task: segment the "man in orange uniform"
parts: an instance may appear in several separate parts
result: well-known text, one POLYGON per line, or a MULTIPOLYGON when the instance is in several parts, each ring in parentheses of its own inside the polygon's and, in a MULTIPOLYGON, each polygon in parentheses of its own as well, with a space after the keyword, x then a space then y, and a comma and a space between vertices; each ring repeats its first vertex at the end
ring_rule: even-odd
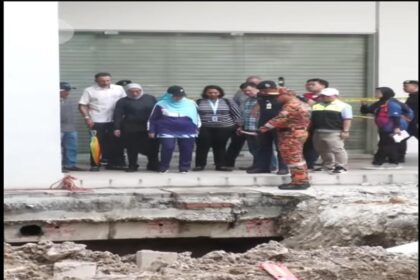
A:
POLYGON ((302 190, 310 187, 306 163, 303 157, 303 146, 308 136, 307 128, 308 128, 310 121, 310 107, 297 98, 295 92, 287 89, 283 87, 279 89, 278 101, 283 104, 282 109, 278 115, 269 121, 263 126, 259 128, 260 133, 264 133, 272 129, 276 128, 279 142, 279 149, 282 157, 290 170, 292 181, 288 184, 283 184, 279 186, 279 189, 293 190, 302 190))

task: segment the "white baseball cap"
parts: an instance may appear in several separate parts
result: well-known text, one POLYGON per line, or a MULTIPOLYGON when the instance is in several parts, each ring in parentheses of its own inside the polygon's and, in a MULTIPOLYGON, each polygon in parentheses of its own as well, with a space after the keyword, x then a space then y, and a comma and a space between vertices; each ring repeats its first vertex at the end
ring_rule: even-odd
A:
POLYGON ((339 95, 339 91, 337 89, 333 88, 324 88, 326 89, 321 90, 320 95, 329 96, 337 96, 339 95))

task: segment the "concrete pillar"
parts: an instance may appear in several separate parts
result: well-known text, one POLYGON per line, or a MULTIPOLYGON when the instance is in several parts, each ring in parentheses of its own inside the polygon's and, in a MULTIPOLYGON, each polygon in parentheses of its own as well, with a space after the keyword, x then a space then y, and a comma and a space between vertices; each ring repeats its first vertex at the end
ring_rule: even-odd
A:
MULTIPOLYGON (((379 1, 378 12, 379 19, 378 26, 379 39, 378 46, 379 50, 378 59, 379 63, 378 68, 378 86, 385 86, 390 87, 396 92, 397 96, 408 96, 402 89, 402 82, 405 80, 418 80, 418 40, 419 36, 418 29, 418 2, 414 1, 410 2, 387 2, 379 1)), ((418 141, 414 139, 410 139, 408 143, 408 153, 418 153, 418 141)))
POLYGON ((4 162, 5 179, 4 188, 18 188, 47 187, 62 177, 61 171, 59 107, 59 54, 58 21, 58 2, 29 2, 4 2, 4 51, 5 67, 4 82, 5 120, 4 149, 5 153, 4 162))

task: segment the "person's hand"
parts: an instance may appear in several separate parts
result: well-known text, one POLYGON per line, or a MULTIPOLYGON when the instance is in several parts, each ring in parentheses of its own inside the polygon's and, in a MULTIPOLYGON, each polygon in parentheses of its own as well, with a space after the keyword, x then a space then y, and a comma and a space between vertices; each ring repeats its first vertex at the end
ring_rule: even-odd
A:
POLYGON ((114 130, 114 136, 119 138, 121 135, 121 130, 114 130))
POLYGON ((394 130, 394 134, 399 134, 397 135, 401 134, 401 132, 400 128, 395 128, 394 130))
POLYGON ((85 122, 89 129, 92 129, 94 125, 94 122, 89 118, 84 120, 86 121, 85 122))
POLYGON ((283 86, 284 87, 278 87, 278 91, 280 94, 284 94, 288 92, 288 88, 283 86))
POLYGON ((236 134, 239 135, 243 134, 242 133, 242 128, 240 127, 239 126, 236 130, 236 134))
POLYGON ((347 131, 342 131, 340 134, 341 139, 344 139, 349 138, 349 132, 347 131))
POLYGON ((148 133, 149 138, 153 138, 151 139, 155 138, 155 133, 148 133))
POLYGON ((259 128, 259 132, 264 133, 265 133, 271 129, 267 128, 269 127, 263 126, 259 128))

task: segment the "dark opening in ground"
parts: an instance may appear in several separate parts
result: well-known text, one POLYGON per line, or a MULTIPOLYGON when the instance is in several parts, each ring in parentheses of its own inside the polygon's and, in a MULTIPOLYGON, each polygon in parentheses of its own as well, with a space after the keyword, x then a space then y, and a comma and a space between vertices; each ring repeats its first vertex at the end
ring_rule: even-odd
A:
POLYGON ((200 257, 212 251, 219 250, 223 250, 227 252, 240 253, 244 252, 260 244, 268 242, 271 240, 282 241, 283 237, 269 238, 216 238, 199 237, 195 238, 172 238, 150 239, 134 239, 81 241, 79 243, 86 244, 89 250, 108 251, 120 255, 134 254, 138 251, 143 249, 148 250, 175 252, 183 252, 188 251, 192 252, 192 257, 200 257))
POLYGON ((43 234, 41 227, 38 225, 27 225, 20 228, 20 234, 23 236, 38 236, 43 234))
MULTIPOLYGON (((282 241, 284 237, 266 238, 216 238, 198 237, 196 238, 172 238, 150 239, 132 239, 110 240, 100 240, 78 241, 76 242, 80 244, 86 244, 88 249, 95 251, 106 251, 123 256, 135 253, 140 250, 150 250, 170 252, 176 252, 178 253, 187 251, 192 252, 192 257, 200 257, 212 251, 219 250, 223 250, 227 252, 238 253, 242 253, 260 244, 269 242, 271 240, 282 241)), ((11 243, 11 245, 22 245, 26 243, 11 243)), ((61 242, 53 241, 56 243, 63 243, 61 242)))

